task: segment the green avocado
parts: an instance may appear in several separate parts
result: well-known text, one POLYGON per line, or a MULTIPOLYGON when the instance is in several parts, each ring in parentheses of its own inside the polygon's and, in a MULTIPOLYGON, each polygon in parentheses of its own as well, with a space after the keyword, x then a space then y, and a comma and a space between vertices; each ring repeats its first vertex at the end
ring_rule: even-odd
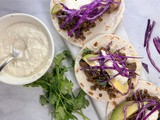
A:
POLYGON ((113 79, 109 82, 111 82, 112 86, 114 86, 117 90, 123 94, 127 93, 127 92, 129 88, 128 82, 124 84, 122 84, 118 81, 115 79, 113 79))
MULTIPOLYGON (((114 79, 113 78, 110 82, 112 83, 109 83, 117 89, 117 90, 123 94, 127 93, 127 92, 129 88, 129 87, 128 83, 124 84, 125 85, 122 84, 118 81, 114 79)), ((95 66, 95 61, 88 61, 88 58, 93 58, 98 56, 99 55, 92 54, 88 54, 86 55, 82 58, 85 62, 91 66, 95 66)), ((98 62, 98 61, 97 60, 97 62, 98 62)))
MULTIPOLYGON (((85 62, 91 66, 95 66, 95 61, 88 61, 88 58, 91 58, 98 57, 98 55, 90 54, 85 55, 82 59, 85 61, 85 62)), ((97 62, 98 62, 98 61, 97 60, 97 62)))
POLYGON ((112 114, 111 115, 110 119, 108 120, 124 120, 124 114, 123 110, 125 106, 129 105, 129 104, 132 104, 132 105, 130 106, 128 106, 127 110, 126 111, 127 115, 126 116, 127 118, 138 111, 138 108, 137 103, 134 103, 133 105, 132 103, 135 101, 126 101, 122 103, 115 108, 117 109, 114 109, 112 114))

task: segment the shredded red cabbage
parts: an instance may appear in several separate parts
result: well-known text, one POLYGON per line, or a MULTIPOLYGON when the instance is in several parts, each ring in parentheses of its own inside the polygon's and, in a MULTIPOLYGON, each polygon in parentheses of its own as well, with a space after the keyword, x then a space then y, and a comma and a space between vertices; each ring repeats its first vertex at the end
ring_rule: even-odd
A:
POLYGON ((137 94, 133 92, 133 93, 132 97, 133 95, 136 99, 136 101, 132 102, 133 103, 127 105, 123 108, 124 116, 124 120, 128 119, 127 118, 127 108, 135 103, 137 103, 138 109, 137 115, 135 120, 147 120, 148 117, 157 110, 160 109, 160 102, 158 100, 152 99, 142 99, 142 94, 141 96, 140 90, 137 90, 137 93, 139 94, 137 94), (146 115, 146 110, 151 107, 154 107, 149 114, 146 115), (144 106, 144 102, 147 102, 146 106, 145 104, 144 106))
POLYGON ((160 68, 156 65, 155 61, 152 59, 149 47, 149 43, 150 37, 154 27, 155 23, 155 21, 152 22, 152 24, 150 24, 150 20, 148 20, 148 23, 145 36, 146 50, 148 57, 151 63, 158 72, 160 72, 160 68))
MULTIPOLYGON (((143 115, 143 112, 144 114, 147 109, 148 108, 154 106, 158 105, 157 104, 156 102, 151 102, 147 104, 142 107, 139 111, 137 115, 136 120, 138 120, 142 117, 143 118, 144 116, 143 117, 140 115, 143 115)), ((142 120, 143 120, 143 119, 142 119, 142 120)))
POLYGON ((60 4, 64 7, 63 8, 62 10, 67 13, 67 16, 62 16, 66 18, 64 22, 60 25, 60 28, 65 28, 63 27, 67 24, 65 23, 71 22, 73 18, 77 18, 78 20, 77 24, 74 27, 74 28, 69 31, 68 30, 68 35, 71 36, 72 36, 74 32, 81 24, 87 20, 91 22, 93 22, 105 12, 109 8, 111 4, 120 4, 117 2, 112 1, 114 0, 95 0, 89 4, 81 6, 82 7, 78 10, 74 9, 70 9, 62 3, 60 4))
POLYGON ((143 120, 147 120, 147 118, 157 110, 160 109, 160 104, 159 104, 148 114, 147 114, 143 120))
POLYGON ((153 40, 155 47, 157 50, 160 55, 160 38, 159 37, 155 37, 153 40))
POLYGON ((127 56, 123 56, 118 54, 114 55, 116 54, 110 54, 112 53, 105 55, 106 56, 92 57, 88 58, 89 61, 101 60, 102 59, 112 60, 112 56, 113 57, 116 59, 124 59, 125 61, 129 58, 142 59, 142 57, 137 57, 127 56))
POLYGON ((147 27, 146 29, 144 43, 144 47, 146 47, 147 43, 148 42, 149 42, 151 36, 155 23, 155 22, 154 20, 152 24, 149 22, 151 22, 149 18, 148 20, 147 27))
POLYGON ((147 64, 143 62, 142 61, 142 66, 143 66, 147 73, 149 73, 149 71, 148 64, 147 64))
POLYGON ((127 105, 123 108, 124 116, 124 120, 128 119, 127 118, 127 109, 128 107, 133 105, 134 104, 136 103, 134 102, 131 103, 127 105))
MULTIPOLYGON (((92 57, 87 59, 90 61, 94 61, 98 60, 100 64, 100 66, 91 66, 91 69, 95 68, 99 69, 104 70, 108 69, 115 70, 119 73, 117 74, 128 78, 130 79, 134 76, 129 75, 132 73, 132 74, 136 74, 135 71, 133 71, 129 70, 126 66, 126 63, 127 59, 132 58, 137 59, 141 59, 141 57, 140 57, 124 56, 120 55, 117 53, 115 54, 109 53, 105 55, 102 55, 101 51, 97 54, 100 54, 96 57, 92 57), (109 67, 104 64, 109 60, 111 60, 113 63, 113 67, 109 67), (116 60, 117 59, 119 60, 116 60), (120 65, 122 66, 119 66, 120 65)), ((107 80, 107 82, 111 80, 117 76, 117 75, 111 79, 107 80)))

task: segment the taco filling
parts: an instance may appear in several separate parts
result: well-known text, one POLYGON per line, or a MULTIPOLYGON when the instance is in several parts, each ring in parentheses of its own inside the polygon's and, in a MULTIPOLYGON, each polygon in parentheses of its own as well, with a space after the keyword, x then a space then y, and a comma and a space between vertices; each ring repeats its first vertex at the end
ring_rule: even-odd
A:
POLYGON ((68 32, 68 36, 73 37, 77 38, 76 39, 80 38, 81 40, 85 40, 86 36, 85 38, 84 32, 86 32, 90 30, 92 28, 96 26, 96 21, 102 21, 102 15, 106 13, 109 14, 116 10, 119 6, 121 2, 121 0, 93 0, 91 3, 84 5, 81 6, 80 9, 71 9, 66 6, 66 5, 61 2, 61 3, 55 5, 52 10, 52 15, 56 15, 56 16, 58 19, 58 21, 60 29, 62 29, 68 32))
POLYGON ((160 120, 160 100, 157 96, 153 96, 148 93, 148 90, 142 90, 138 89, 135 93, 134 91, 133 94, 129 97, 125 98, 127 99, 119 105, 114 109, 112 114, 109 120, 160 120))
POLYGON ((87 81, 93 84, 91 87, 91 90, 95 90, 97 89, 105 91, 109 94, 110 99, 112 98, 116 98, 117 93, 120 93, 121 95, 125 95, 129 93, 130 89, 133 89, 134 87, 134 83, 133 85, 132 79, 136 78, 137 74, 136 73, 137 65, 134 61, 133 63, 132 60, 128 61, 130 59, 140 59, 140 57, 126 56, 126 54, 122 51, 126 48, 122 48, 114 51, 110 49, 112 42, 110 42, 106 47, 102 47, 96 52, 89 50, 88 48, 83 50, 82 57, 80 61, 79 62, 80 67, 81 65, 81 70, 83 70, 87 78, 87 81))

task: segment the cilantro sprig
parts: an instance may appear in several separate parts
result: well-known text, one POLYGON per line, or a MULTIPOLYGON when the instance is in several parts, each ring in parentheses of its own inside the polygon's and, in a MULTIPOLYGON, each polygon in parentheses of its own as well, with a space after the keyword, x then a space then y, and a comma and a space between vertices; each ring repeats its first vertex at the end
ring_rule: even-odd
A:
POLYGON ((73 114, 75 113, 79 114, 85 120, 90 120, 83 114, 82 109, 87 107, 89 104, 89 102, 85 97, 86 94, 81 90, 80 89, 78 93, 76 96, 73 92, 73 84, 64 74, 70 69, 62 64, 63 61, 72 58, 69 52, 67 51, 63 51, 63 52, 57 55, 54 59, 54 63, 55 65, 51 73, 47 73, 38 80, 30 84, 24 86, 31 87, 42 87, 44 91, 44 95, 40 95, 40 102, 42 106, 47 105, 49 105, 51 108, 51 112, 52 118, 56 118, 56 120, 67 120, 71 119, 74 120, 78 120, 78 118, 73 114))

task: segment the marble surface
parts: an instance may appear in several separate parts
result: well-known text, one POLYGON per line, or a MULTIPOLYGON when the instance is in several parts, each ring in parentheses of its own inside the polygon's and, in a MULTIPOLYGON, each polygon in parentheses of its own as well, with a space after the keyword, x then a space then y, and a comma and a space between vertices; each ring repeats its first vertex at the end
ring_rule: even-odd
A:
MULTIPOLYGON (((160 87, 160 78, 159 80, 160 75, 152 66, 149 61, 144 48, 143 49, 143 44, 144 32, 146 27, 147 19, 150 18, 153 20, 158 21, 154 31, 153 36, 160 35, 159 29, 160 27, 160 0, 125 0, 126 4, 126 9, 122 23, 129 37, 132 44, 137 50, 140 55, 144 57, 142 61, 149 64, 150 74, 148 75, 149 81, 153 82, 160 87)), ((25 88, 21 86, 15 86, 7 85, 3 83, 0 83, 0 120, 49 120, 50 118, 49 112, 47 107, 43 107, 38 103, 39 96, 42 92, 40 88, 25 88)), ((52 25, 50 18, 49 7, 50 0, 0 0, 0 16, 2 16, 11 13, 19 12, 23 13, 27 13, 35 16, 42 20, 47 26, 51 32, 53 36, 56 46, 56 52, 59 52, 67 48, 63 40, 55 30, 52 25)), ((86 115, 92 119, 90 120, 98 120, 100 119, 96 113, 96 112, 91 102, 91 106, 85 110, 86 115)), ((151 41, 151 47, 152 55, 157 64, 160 66, 160 57, 156 51, 151 41)), ((68 73, 71 74, 73 73, 68 73)))
MULTIPOLYGON (((154 29, 152 38, 159 35, 160 37, 160 0, 125 0, 126 2, 126 9, 123 21, 122 20, 125 29, 129 37, 131 42, 136 49, 140 55, 140 56, 145 57, 141 60, 144 62, 148 64, 149 66, 149 71, 150 71, 149 75, 147 75, 149 81, 153 82, 154 83, 158 86, 160 87, 160 73, 157 72, 151 64, 147 57, 146 50, 143 46, 144 42, 144 34, 146 27, 147 23, 147 19, 155 20, 156 22, 156 24, 155 29, 154 29)), ((160 61, 160 56, 157 52, 153 44, 153 43, 152 39, 150 43, 151 54, 156 63, 159 67, 160 69, 160 64, 159 59, 160 61)))

